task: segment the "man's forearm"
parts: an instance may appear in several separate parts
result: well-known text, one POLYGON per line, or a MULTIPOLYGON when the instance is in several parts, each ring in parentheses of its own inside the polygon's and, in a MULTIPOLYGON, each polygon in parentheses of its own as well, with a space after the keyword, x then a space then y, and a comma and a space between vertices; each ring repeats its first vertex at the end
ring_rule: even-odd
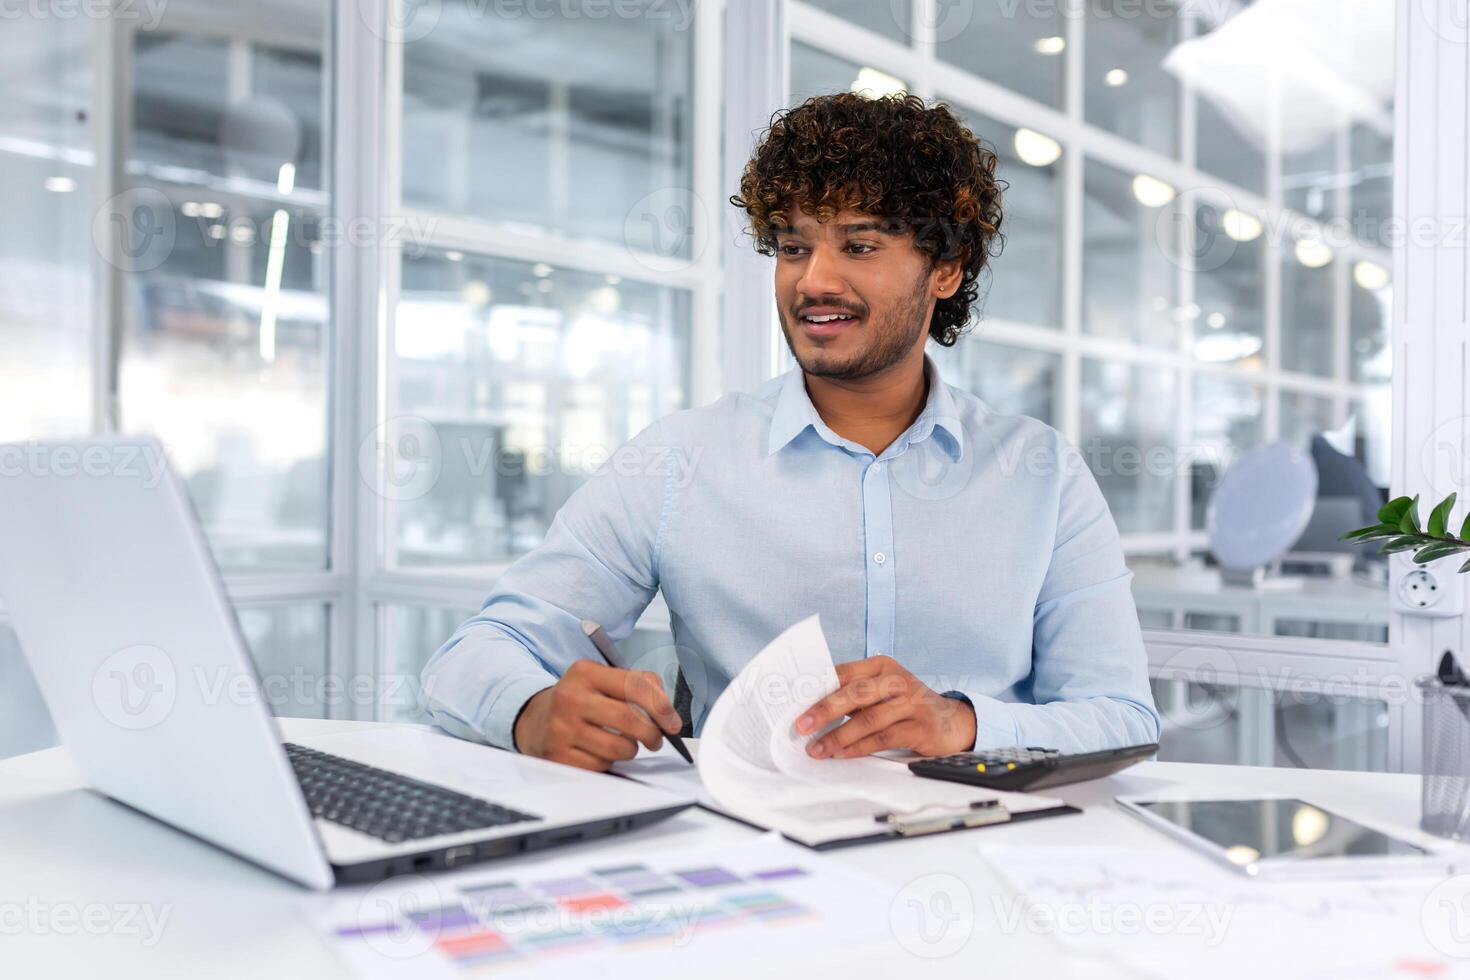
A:
POLYGON ((1041 704, 1009 702, 975 692, 957 692, 964 695, 974 709, 976 721, 976 749, 1016 746, 1034 746, 1054 749, 1066 753, 1087 752, 1158 741, 1160 729, 1157 718, 1148 706, 1124 697, 1100 696, 1041 704))
POLYGON ((514 725, 531 697, 555 683, 557 677, 542 666, 526 647, 493 625, 473 620, 460 628, 430 660, 422 673, 422 703, 431 720, 451 734, 514 750, 514 725))

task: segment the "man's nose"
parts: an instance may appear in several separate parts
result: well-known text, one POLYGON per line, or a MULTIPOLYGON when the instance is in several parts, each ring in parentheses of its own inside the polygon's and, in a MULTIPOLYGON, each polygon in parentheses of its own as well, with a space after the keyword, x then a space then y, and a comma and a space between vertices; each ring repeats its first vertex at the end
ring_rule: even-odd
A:
POLYGON ((836 259, 827 247, 820 245, 813 247, 797 286, 799 293, 809 297, 837 294, 843 292, 843 283, 837 272, 836 259))

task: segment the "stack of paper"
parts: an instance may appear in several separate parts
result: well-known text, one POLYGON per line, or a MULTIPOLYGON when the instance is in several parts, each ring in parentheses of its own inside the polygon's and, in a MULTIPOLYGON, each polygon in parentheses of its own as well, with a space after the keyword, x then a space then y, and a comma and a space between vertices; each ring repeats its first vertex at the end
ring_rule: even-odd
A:
MULTIPOLYGON (((698 777, 715 808, 810 846, 875 835, 886 830, 875 816, 892 811, 926 816, 938 810, 962 810, 975 801, 1000 800, 1013 814, 1061 806, 1056 798, 994 791, 917 777, 901 763, 881 758, 815 759, 806 754, 806 745, 825 731, 803 736, 793 728, 797 717, 816 702, 839 688, 839 681, 817 616, 813 615, 791 627, 770 643, 734 678, 712 708, 699 740, 698 777)), ((639 779, 640 770, 652 777, 649 781, 668 788, 668 778, 678 767, 651 762, 617 769, 639 779)), ((674 778, 691 779, 685 766, 674 778)))

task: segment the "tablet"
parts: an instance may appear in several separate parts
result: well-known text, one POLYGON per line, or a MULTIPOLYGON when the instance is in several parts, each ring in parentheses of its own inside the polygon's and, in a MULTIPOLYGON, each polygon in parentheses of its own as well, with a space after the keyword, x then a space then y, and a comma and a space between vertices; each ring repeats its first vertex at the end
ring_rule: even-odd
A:
POLYGON ((1140 797, 1118 797, 1116 801, 1127 811, 1238 872, 1255 877, 1285 880, 1309 878, 1442 872, 1449 867, 1449 859, 1416 844, 1366 826, 1303 800, 1287 797, 1223 799, 1159 799, 1140 797))

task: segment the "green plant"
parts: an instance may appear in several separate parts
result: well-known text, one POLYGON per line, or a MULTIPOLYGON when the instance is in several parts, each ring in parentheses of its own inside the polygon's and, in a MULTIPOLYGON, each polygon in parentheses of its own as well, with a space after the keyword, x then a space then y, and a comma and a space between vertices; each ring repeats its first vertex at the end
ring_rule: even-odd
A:
MULTIPOLYGON (((1380 523, 1345 533, 1342 539, 1360 542, 1387 540, 1378 553, 1389 554, 1414 550, 1413 561, 1422 564, 1463 551, 1470 551, 1470 516, 1463 522, 1458 537, 1448 531, 1447 523, 1457 495, 1452 493, 1431 510, 1426 526, 1421 529, 1417 512, 1419 497, 1398 497, 1384 504, 1377 516, 1380 523)), ((1470 559, 1459 567, 1461 574, 1470 570, 1470 559)))

